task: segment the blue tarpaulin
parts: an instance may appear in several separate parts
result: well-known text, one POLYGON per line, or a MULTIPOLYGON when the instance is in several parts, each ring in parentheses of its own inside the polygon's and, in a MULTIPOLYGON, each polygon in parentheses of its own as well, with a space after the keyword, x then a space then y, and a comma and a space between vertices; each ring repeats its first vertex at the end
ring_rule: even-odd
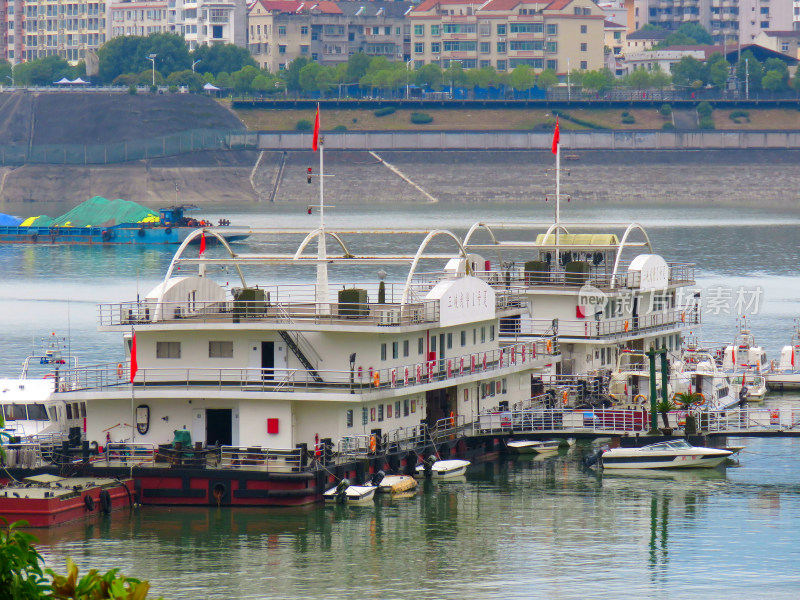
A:
POLYGON ((23 219, 18 217, 6 214, 0 213, 0 226, 7 226, 14 227, 18 226, 22 223, 23 219))

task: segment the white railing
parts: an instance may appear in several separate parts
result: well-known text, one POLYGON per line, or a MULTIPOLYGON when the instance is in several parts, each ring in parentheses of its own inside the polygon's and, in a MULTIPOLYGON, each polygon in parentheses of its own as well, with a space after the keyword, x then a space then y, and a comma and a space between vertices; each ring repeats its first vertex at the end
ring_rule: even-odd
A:
POLYGON ((276 449, 256 447, 228 446, 222 446, 220 450, 220 459, 219 466, 222 468, 256 470, 261 470, 273 472, 296 472, 301 470, 302 458, 300 449, 276 449))
POLYGON ((157 455, 157 448, 154 444, 131 443, 122 442, 118 443, 111 442, 105 445, 103 452, 99 454, 91 460, 93 465, 102 466, 152 466, 155 464, 157 455))
MULTIPOLYGON (((294 390, 343 391, 364 394, 380 389, 409 387, 448 381, 481 373, 489 373, 508 368, 522 368, 533 361, 550 359, 558 354, 558 343, 552 338, 517 343, 500 349, 378 369, 357 369, 353 371, 330 370, 278 369, 235 368, 219 369, 204 368, 138 369, 135 380, 137 388, 152 388, 195 389, 199 386, 221 390, 259 391, 294 390), (323 381, 314 379, 316 373, 323 381)), ((62 375, 71 390, 82 389, 86 390, 116 388, 129 385, 129 365, 111 363, 65 371, 62 375)))

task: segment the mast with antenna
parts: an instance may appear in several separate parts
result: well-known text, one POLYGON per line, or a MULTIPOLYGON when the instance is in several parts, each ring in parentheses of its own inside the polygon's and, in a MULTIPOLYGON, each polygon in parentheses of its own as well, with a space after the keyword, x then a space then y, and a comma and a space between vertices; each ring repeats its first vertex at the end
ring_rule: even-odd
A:
POLYGON ((329 297, 327 261, 326 238, 324 218, 324 139, 319 135, 320 123, 319 104, 318 103, 316 115, 312 148, 313 152, 319 150, 319 191, 320 223, 318 239, 318 261, 317 266, 316 305, 318 314, 329 314, 330 310, 329 303, 329 297))

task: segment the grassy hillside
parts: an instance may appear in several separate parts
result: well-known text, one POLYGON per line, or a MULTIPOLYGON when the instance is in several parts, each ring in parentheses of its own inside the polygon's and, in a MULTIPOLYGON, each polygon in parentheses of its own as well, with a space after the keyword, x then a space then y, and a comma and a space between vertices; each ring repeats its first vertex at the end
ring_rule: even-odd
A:
MULTIPOLYGON (((425 110, 434 119, 430 124, 420 125, 410 123, 411 110, 400 109, 391 115, 376 117, 373 110, 351 109, 326 110, 323 115, 322 128, 328 131, 341 126, 353 131, 398 130, 516 130, 551 129, 556 117, 548 110, 501 109, 465 109, 455 110, 439 109, 425 110)), ((662 116, 656 108, 649 107, 641 109, 570 109, 561 111, 576 121, 561 119, 563 129, 580 130, 594 128, 621 130, 660 130, 666 122, 671 122, 671 118, 662 116), (623 123, 623 111, 633 118, 634 123, 623 123)), ((746 109, 747 116, 730 119, 732 110, 715 110, 712 115, 716 129, 733 130, 800 130, 800 111, 787 109, 746 109)), ((236 113, 249 130, 291 131, 295 129, 299 120, 314 121, 314 110, 237 109, 236 113)))

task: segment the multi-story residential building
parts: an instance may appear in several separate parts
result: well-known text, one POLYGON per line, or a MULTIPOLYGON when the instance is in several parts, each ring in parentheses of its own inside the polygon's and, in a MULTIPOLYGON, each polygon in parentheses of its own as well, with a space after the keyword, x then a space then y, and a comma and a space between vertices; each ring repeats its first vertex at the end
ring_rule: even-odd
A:
POLYGON ((627 41, 627 30, 626 26, 609 20, 604 20, 604 42, 605 48, 609 49, 610 53, 616 57, 624 54, 627 41))
POLYGON ((176 33, 185 38, 191 51, 204 44, 225 43, 235 44, 244 47, 247 42, 246 24, 247 18, 247 0, 123 0, 109 6, 109 38, 124 35, 146 36, 152 33, 176 33))
POLYGON ((773 31, 763 32, 755 39, 755 44, 792 57, 796 59, 800 59, 800 30, 793 30, 791 31, 773 31))
POLYGON ((257 0, 249 9, 248 18, 249 50, 259 65, 273 72, 283 69, 295 58, 302 56, 324 65, 334 65, 345 62, 355 53, 363 52, 369 56, 383 56, 393 61, 408 60, 410 48, 409 26, 404 17, 413 4, 405 2, 387 2, 321 1, 312 3, 290 0, 257 0))
MULTIPOLYGON (((7 59, 7 8, 8 0, 0 0, 0 61, 7 59)), ((0 85, 5 85, 7 82, 0 82, 0 85)))
MULTIPOLYGON (((174 31, 168 21, 168 0, 130 0, 108 5, 108 38, 120 36, 145 36, 155 33, 165 33, 174 31)), ((173 5, 175 0, 169 0, 173 5)))
POLYGON ((684 23, 697 23, 710 32, 715 43, 752 43, 761 31, 787 29, 791 28, 794 19, 793 6, 799 0, 628 0, 634 6, 633 17, 634 29, 638 30, 648 23, 662 27, 670 31, 676 30, 684 23))
POLYGON ((36 1, 14 0, 7 0, 5 22, 6 26, 5 53, 8 60, 14 64, 25 61, 55 55, 59 56, 74 64, 85 58, 87 51, 95 50, 106 40, 106 3, 81 0, 40 0, 36 1))
POLYGON ((437 64, 446 69, 455 60, 465 69, 491 67, 501 72, 510 71, 520 65, 528 65, 536 72, 549 68, 563 75, 572 69, 595 70, 604 68, 604 12, 591 0, 439 0, 425 0, 408 14, 411 21, 412 58, 416 67, 426 64, 437 64))

